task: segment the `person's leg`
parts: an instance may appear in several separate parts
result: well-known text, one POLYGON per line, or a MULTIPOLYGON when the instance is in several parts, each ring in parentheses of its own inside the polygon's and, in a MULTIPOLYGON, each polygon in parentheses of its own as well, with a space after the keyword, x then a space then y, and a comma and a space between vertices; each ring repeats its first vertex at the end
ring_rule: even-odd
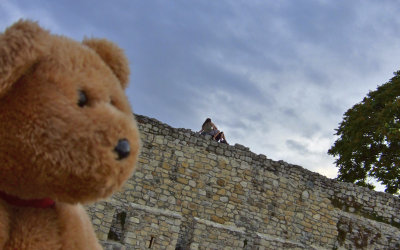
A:
POLYGON ((219 132, 217 135, 216 133, 215 140, 218 141, 220 140, 223 133, 222 132, 219 132))
POLYGON ((221 142, 224 143, 228 144, 225 137, 223 132, 221 132, 221 142))

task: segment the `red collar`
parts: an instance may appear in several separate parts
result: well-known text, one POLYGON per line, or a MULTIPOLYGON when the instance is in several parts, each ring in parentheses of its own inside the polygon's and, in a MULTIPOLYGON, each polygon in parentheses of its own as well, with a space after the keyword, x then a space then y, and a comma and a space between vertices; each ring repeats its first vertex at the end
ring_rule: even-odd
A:
POLYGON ((9 204, 15 206, 24 207, 43 208, 53 208, 55 205, 55 201, 49 198, 40 199, 24 200, 14 196, 5 193, 1 191, 0 192, 0 198, 7 202, 9 204))

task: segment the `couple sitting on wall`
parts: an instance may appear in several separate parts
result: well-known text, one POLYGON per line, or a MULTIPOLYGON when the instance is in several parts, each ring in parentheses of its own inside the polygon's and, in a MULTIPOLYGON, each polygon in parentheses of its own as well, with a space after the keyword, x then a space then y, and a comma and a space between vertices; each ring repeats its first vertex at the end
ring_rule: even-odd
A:
POLYGON ((210 118, 207 118, 204 123, 203 122, 202 128, 199 132, 203 135, 211 135, 213 139, 214 140, 218 142, 228 144, 226 140, 223 132, 218 130, 214 123, 213 124, 210 118))

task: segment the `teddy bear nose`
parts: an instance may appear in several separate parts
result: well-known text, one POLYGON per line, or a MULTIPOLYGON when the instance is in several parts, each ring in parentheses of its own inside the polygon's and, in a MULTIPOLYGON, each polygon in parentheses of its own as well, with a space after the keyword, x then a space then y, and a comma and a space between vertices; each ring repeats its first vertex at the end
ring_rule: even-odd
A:
POLYGON ((120 139, 118 142, 117 146, 114 149, 114 150, 118 155, 118 160, 121 160, 129 156, 130 152, 130 145, 128 140, 126 139, 120 139))

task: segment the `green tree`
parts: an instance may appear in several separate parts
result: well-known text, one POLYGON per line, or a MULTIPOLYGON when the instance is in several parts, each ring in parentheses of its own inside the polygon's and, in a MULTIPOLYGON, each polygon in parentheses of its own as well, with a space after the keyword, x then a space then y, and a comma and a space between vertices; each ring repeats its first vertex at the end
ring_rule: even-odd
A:
POLYGON ((380 86, 374 91, 370 91, 363 101, 355 105, 344 114, 343 120, 336 131, 338 138, 328 152, 332 156, 337 157, 335 163, 339 169, 338 180, 343 181, 350 182, 373 189, 375 187, 367 181, 370 177, 374 178, 382 184, 386 186, 385 192, 393 194, 398 193, 400 186, 400 71, 396 71, 392 79, 388 82, 380 86))

